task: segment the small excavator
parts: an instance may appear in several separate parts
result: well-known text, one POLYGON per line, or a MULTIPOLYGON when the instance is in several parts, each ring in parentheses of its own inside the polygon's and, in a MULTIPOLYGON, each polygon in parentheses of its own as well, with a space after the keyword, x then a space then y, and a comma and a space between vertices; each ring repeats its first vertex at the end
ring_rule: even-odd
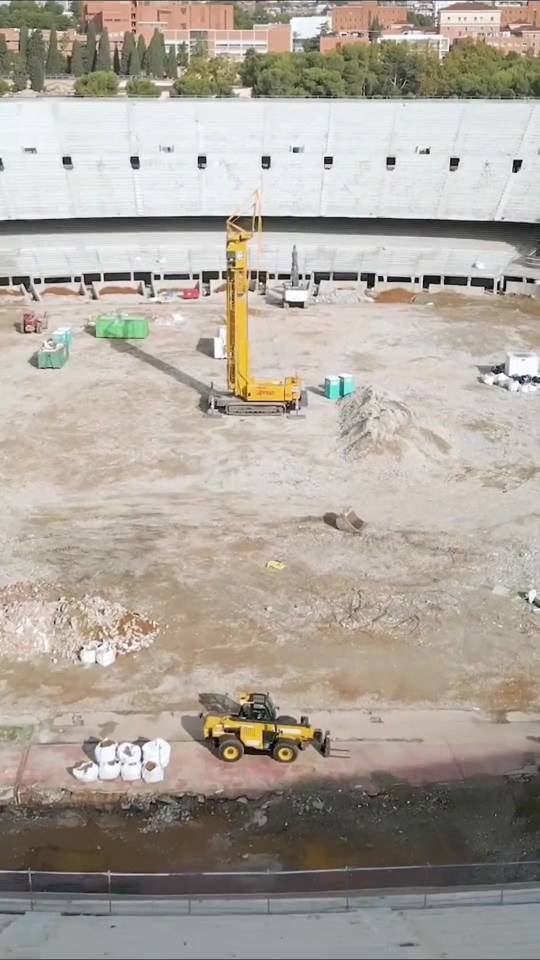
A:
POLYGON ((237 416, 260 415, 278 415, 294 411, 298 413, 301 407, 307 405, 307 392, 302 390, 302 382, 298 376, 287 377, 283 380, 263 380, 253 379, 250 372, 250 360, 248 295, 250 279, 248 247, 254 235, 262 233, 262 219, 259 195, 257 191, 252 197, 248 225, 244 225, 239 221, 246 216, 241 209, 227 221, 226 263, 227 267, 226 294, 227 375, 229 392, 226 396, 215 393, 212 385, 208 398, 208 413, 218 412, 237 416))
POLYGON ((284 281, 282 299, 282 308, 294 307, 305 308, 307 302, 309 298, 309 282, 300 280, 298 258, 297 247, 293 246, 291 266, 291 276, 289 281, 284 281))
POLYGON ((301 716, 299 721, 289 716, 280 716, 268 693, 240 693, 238 706, 227 714, 208 714, 204 715, 204 739, 212 745, 220 759, 230 763, 240 760, 246 749, 271 755, 279 763, 290 763, 295 761, 300 751, 310 744, 314 745, 324 758, 330 755, 330 732, 313 727, 306 716, 301 716))

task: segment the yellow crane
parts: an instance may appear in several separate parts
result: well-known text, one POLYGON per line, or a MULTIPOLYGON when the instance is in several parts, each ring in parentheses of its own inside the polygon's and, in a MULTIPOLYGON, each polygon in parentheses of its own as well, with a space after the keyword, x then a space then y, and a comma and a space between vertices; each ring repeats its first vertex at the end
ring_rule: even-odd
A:
POLYGON ((299 376, 287 377, 283 380, 261 380, 252 378, 250 370, 249 318, 248 299, 250 276, 248 246, 255 235, 260 237, 262 230, 262 219, 259 194, 255 191, 248 207, 248 222, 245 226, 246 215, 242 208, 227 220, 226 264, 227 268, 226 295, 227 373, 229 395, 214 394, 213 385, 208 398, 208 412, 218 411, 231 415, 277 415, 292 411, 298 412, 308 401, 299 376))

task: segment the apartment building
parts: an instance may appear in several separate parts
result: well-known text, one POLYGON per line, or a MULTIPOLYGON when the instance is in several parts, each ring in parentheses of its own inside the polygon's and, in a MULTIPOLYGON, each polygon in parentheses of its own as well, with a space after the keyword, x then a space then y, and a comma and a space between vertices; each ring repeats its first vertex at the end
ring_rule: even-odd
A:
POLYGON ((373 0, 364 0, 364 2, 336 7, 331 10, 331 24, 333 33, 360 34, 369 30, 376 20, 384 29, 396 23, 405 22, 407 14, 406 8, 400 5, 381 5, 373 0))
POLYGON ((379 43, 387 42, 396 43, 404 43, 414 48, 435 53, 440 60, 449 52, 450 46, 450 39, 436 32, 410 29, 404 29, 400 31, 396 30, 383 32, 378 39, 379 43))
POLYGON ((122 34, 126 32, 140 33, 143 26, 147 29, 200 30, 234 30, 234 9, 233 4, 160 2, 155 0, 88 0, 83 5, 82 15, 86 25, 93 20, 99 33, 106 27, 110 34, 122 34))
MULTIPOLYGON (((289 24, 256 25, 252 30, 176 30, 166 28, 162 30, 166 48, 186 46, 189 53, 200 51, 202 46, 207 57, 225 56, 230 59, 242 61, 248 50, 253 49, 258 53, 287 53, 292 51, 292 32, 289 24)), ((140 32, 148 43, 153 33, 153 27, 147 28, 141 25, 140 32)))
POLYGON ((493 5, 472 0, 466 0, 444 8, 440 12, 440 33, 451 41, 462 39, 481 39, 500 33, 501 25, 501 11, 493 5))

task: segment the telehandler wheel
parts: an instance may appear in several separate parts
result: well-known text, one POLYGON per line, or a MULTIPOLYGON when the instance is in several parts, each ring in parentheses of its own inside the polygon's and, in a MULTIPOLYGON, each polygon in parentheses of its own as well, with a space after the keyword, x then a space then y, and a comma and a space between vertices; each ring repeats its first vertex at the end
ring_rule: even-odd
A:
POLYGON ((281 763, 291 763, 295 761, 298 755, 298 746, 292 741, 283 739, 276 742, 272 752, 272 755, 275 760, 281 763))
POLYGON ((224 761, 232 763, 241 759, 244 753, 244 748, 242 743, 237 737, 233 737, 229 738, 220 739, 217 749, 219 758, 224 761))

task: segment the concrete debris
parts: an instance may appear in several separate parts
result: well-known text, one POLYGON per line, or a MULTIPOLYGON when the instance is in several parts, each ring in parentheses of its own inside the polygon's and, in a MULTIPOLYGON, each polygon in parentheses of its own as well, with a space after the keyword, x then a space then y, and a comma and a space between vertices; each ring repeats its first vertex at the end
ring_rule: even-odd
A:
POLYGON ((337 515, 335 519, 335 525, 338 530, 348 533, 361 533, 365 525, 365 521, 360 518, 352 508, 351 508, 337 515))
POLYGON ((62 596, 51 584, 17 584, 0 590, 0 656, 20 662, 28 662, 47 655, 51 660, 78 661, 83 647, 106 644, 117 654, 135 653, 150 646, 159 632, 157 623, 116 603, 99 596, 85 595, 79 598, 62 596))
POLYGON ((481 382, 487 385, 493 385, 501 387, 513 393, 536 393, 540 385, 540 376, 529 373, 525 373, 521 374, 513 373, 508 374, 505 370, 505 364, 499 364, 493 366, 490 370, 481 376, 481 382))

